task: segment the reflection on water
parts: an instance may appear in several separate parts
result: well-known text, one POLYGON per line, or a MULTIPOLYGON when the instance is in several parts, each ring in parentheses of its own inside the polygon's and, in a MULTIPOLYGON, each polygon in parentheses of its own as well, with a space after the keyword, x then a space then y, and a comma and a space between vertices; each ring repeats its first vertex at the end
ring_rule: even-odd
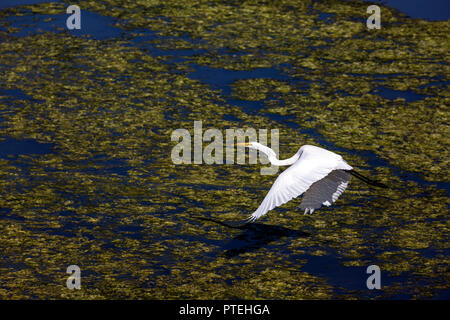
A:
POLYGON ((36 140, 30 139, 17 140, 17 139, 7 137, 5 138, 0 137, 0 158, 7 158, 13 156, 32 154, 37 154, 35 155, 43 154, 52 153, 52 144, 39 143, 36 140))

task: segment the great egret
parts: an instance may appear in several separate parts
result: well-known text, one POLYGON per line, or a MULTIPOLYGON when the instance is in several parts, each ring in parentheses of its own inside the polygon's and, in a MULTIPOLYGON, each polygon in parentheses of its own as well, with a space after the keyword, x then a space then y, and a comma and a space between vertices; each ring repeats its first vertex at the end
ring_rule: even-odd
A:
POLYGON ((323 205, 328 206, 335 202, 338 198, 345 190, 352 175, 360 179, 369 184, 381 187, 386 187, 385 185, 367 178, 356 172, 340 155, 322 148, 310 145, 305 145, 300 148, 294 156, 284 160, 277 159, 276 154, 272 149, 257 142, 239 143, 239 144, 266 154, 272 165, 282 166, 292 165, 281 173, 274 183, 264 199, 258 208, 245 222, 252 223, 274 208, 279 206, 303 194, 303 198, 299 209, 304 209, 304 214, 311 214, 323 205))

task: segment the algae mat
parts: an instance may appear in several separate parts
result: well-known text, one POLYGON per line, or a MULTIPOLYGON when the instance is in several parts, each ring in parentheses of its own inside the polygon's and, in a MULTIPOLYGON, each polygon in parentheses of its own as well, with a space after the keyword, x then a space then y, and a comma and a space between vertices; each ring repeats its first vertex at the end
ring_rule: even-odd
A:
POLYGON ((203 299, 443 298, 449 295, 448 197, 449 181, 449 21, 433 22, 412 19, 382 5, 382 27, 378 30, 366 30, 367 3, 356 1, 154 1, 78 1, 82 12, 81 31, 65 29, 67 2, 44 2, 0 10, 0 205, 0 297, 4 299, 30 298, 37 299, 203 299), (261 165, 175 164, 171 161, 171 132, 181 127, 193 132, 194 121, 201 121, 204 129, 253 128, 279 130, 281 159, 292 155, 302 144, 315 144, 340 153, 357 169, 392 187, 387 190, 374 189, 354 180, 338 202, 309 216, 299 215, 298 200, 292 201, 268 214, 263 220, 244 230, 231 229, 200 217, 223 221, 246 218, 259 204, 276 176, 258 174, 261 165), (381 290, 366 289, 366 267, 377 264, 383 273, 381 290), (67 290, 67 266, 80 266, 82 290, 67 290))

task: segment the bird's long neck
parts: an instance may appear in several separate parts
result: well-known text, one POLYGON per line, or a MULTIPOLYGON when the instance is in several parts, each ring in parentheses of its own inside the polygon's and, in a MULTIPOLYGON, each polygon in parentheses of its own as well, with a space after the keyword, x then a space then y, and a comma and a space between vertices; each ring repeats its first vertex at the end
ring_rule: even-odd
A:
POLYGON ((271 164, 277 166, 286 166, 291 165, 296 162, 299 158, 300 156, 300 152, 298 152, 294 155, 291 157, 287 159, 281 160, 278 159, 275 152, 270 148, 265 146, 259 146, 258 149, 260 151, 267 155, 268 158, 271 164))

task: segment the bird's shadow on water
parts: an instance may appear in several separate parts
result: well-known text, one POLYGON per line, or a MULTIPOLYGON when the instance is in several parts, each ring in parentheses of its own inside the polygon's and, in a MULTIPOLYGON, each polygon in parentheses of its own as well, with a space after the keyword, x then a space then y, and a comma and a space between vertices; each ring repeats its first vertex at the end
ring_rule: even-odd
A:
POLYGON ((223 245, 223 256, 230 258, 245 253, 254 251, 269 244, 277 241, 283 238, 305 238, 310 236, 310 233, 301 230, 297 230, 279 226, 270 225, 259 223, 239 223, 235 224, 224 222, 217 220, 203 217, 198 219, 214 222, 227 227, 240 230, 242 231, 223 245))

